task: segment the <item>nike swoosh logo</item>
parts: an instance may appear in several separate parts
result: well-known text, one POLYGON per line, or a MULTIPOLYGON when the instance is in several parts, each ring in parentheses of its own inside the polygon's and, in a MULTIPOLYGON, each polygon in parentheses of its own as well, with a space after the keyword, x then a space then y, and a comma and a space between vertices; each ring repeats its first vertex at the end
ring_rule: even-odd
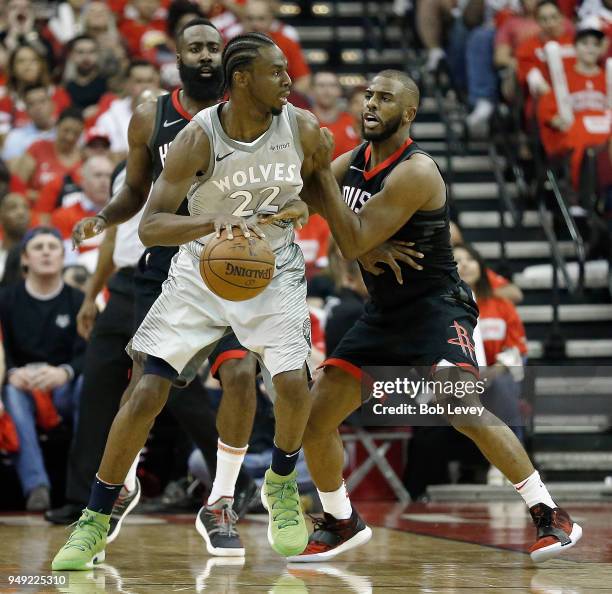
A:
POLYGON ((216 161, 219 162, 223 160, 233 154, 236 151, 232 151, 226 154, 227 155, 221 156, 217 155, 216 157, 216 161))
POLYGON ((165 128, 170 127, 184 120, 181 118, 174 121, 170 122, 169 122, 166 120, 164 121, 163 126, 165 128))
POLYGON ((350 168, 351 169, 361 172, 365 171, 363 170, 351 165, 350 168))
POLYGON ((297 456, 299 453, 299 451, 296 452, 292 454, 285 454, 286 458, 289 458, 297 456))

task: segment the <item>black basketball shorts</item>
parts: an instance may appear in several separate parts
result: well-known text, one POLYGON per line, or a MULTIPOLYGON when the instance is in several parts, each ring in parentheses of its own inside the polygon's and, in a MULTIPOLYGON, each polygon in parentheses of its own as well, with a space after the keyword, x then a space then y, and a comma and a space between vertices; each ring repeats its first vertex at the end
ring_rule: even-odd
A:
POLYGON ((367 304, 363 315, 345 335, 336 348, 320 366, 336 366, 361 381, 363 376, 362 367, 399 366, 428 368, 430 374, 435 372, 437 366, 458 366, 478 376, 478 367, 473 336, 478 316, 478 308, 469 287, 461 281, 409 301, 397 308, 384 310, 371 303, 367 304))

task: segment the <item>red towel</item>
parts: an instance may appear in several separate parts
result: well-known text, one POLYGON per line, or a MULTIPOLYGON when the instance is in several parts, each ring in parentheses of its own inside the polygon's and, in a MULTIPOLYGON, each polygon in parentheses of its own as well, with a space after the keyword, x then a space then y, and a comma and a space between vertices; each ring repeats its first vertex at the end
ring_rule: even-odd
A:
POLYGON ((39 427, 45 431, 49 430, 57 426, 61 420, 53 404, 51 392, 40 390, 32 390, 31 392, 34 399, 36 410, 36 422, 39 427))
POLYGON ((19 447, 19 442, 15 426, 11 418, 5 410, 3 413, 0 413, 0 449, 9 453, 17 452, 19 447))

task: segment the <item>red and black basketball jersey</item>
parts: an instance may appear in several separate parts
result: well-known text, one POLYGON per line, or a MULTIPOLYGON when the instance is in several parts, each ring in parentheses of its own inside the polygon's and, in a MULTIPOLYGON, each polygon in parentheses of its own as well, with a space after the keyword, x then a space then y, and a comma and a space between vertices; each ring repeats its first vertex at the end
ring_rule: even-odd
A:
MULTIPOLYGON (((191 115, 181 106, 179 98, 180 89, 176 89, 170 94, 160 96, 157 100, 157 109, 154 129, 149 144, 153 167, 153 184, 161 173, 165 164, 165 160, 170 146, 180 131, 187 126, 191 119, 191 115)), ((155 246, 146 250, 144 256, 146 263, 147 272, 162 277, 165 281, 171 261, 179 247, 155 246)), ((189 215, 186 198, 181 204, 176 214, 189 215)))
MULTIPOLYGON (((438 288, 457 283, 459 279, 450 243, 449 210, 448 202, 439 209, 431 211, 418 211, 389 239, 394 239, 414 242, 417 249, 425 255, 419 262, 424 270, 418 271, 400 262, 403 278, 403 285, 398 284, 392 271, 385 266, 385 272, 377 276, 370 274, 362 268, 362 273, 373 303, 384 308, 405 305, 416 296, 427 294, 438 288)), ((357 214, 371 197, 381 191, 387 177, 395 167, 418 153, 428 155, 417 146, 412 140, 408 139, 395 153, 374 168, 369 168, 371 148, 369 143, 363 143, 353 151, 350 165, 342 183, 342 191, 344 202, 357 214)), ((409 185, 405 193, 411 192, 409 185)))

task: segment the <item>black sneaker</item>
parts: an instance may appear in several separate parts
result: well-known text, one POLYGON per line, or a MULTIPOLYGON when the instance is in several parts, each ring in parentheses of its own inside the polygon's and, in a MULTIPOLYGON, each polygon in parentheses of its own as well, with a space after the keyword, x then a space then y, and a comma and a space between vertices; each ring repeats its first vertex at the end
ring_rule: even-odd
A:
POLYGON ((53 524, 60 525, 69 525, 75 522, 80 518, 83 508, 86 507, 86 503, 80 504, 72 503, 68 503, 61 507, 49 510, 45 512, 44 516, 47 521, 53 524))
POLYGON ((236 512, 232 508, 233 498, 222 497, 215 504, 202 506, 196 518, 196 529, 205 541, 208 553, 216 556, 241 557, 245 556, 245 550, 235 526, 238 519, 236 512))
POLYGON ((253 480, 250 480, 244 488, 234 494, 233 509, 239 518, 243 518, 248 511, 251 503, 258 497, 259 490, 256 484, 253 480))
POLYGON ((138 478, 136 478, 136 486, 134 490, 129 492, 123 487, 111 513, 108 535, 107 536, 107 545, 115 540, 120 532, 121 526, 125 518, 136 506, 140 500, 141 492, 141 487, 138 478))
POLYGON ((300 555, 288 557, 288 562, 320 562, 329 560, 344 552, 367 543, 372 535, 371 529, 366 525, 354 508, 350 519, 340 520, 325 512, 322 518, 314 520, 313 532, 310 536, 307 547, 300 555))

